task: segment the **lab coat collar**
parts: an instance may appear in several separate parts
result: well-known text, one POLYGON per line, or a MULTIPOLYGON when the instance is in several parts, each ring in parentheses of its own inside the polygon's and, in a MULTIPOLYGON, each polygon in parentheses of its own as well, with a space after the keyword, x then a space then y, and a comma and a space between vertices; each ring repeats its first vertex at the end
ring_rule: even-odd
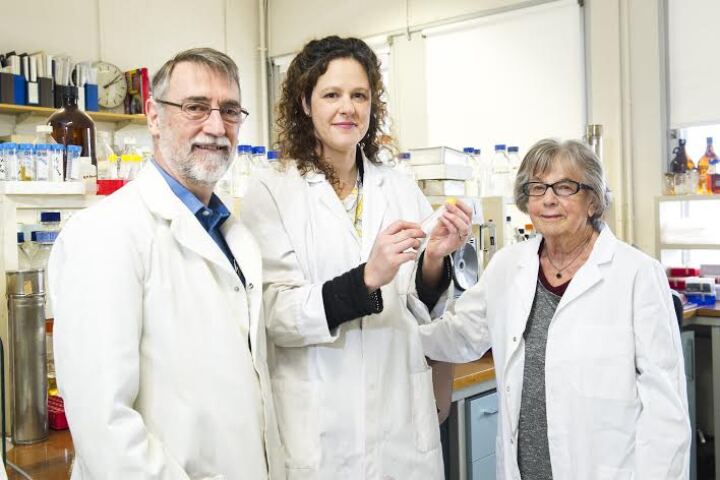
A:
POLYGON ((382 188, 385 181, 385 173, 381 167, 372 163, 365 155, 361 153, 363 168, 363 192, 362 239, 360 239, 342 204, 337 195, 323 173, 315 171, 311 171, 304 175, 305 181, 313 188, 323 188, 320 200, 330 213, 346 226, 347 231, 361 246, 361 257, 363 261, 367 260, 377 235, 383 224, 385 213, 388 207, 387 198, 382 188))
POLYGON ((133 182, 137 187, 147 206, 153 213, 169 221, 171 231, 179 243, 216 265, 233 276, 237 276, 232 266, 220 248, 205 230, 190 210, 173 192, 159 171, 153 165, 148 165, 133 182))
MULTIPOLYGON (((516 266, 517 271, 514 277, 514 292, 517 292, 517 300, 510 308, 517 309, 516 314, 509 316, 515 324, 510 326, 508 338, 523 336, 534 299, 538 280, 539 266, 538 250, 543 237, 539 235, 523 244, 516 266)), ((556 315, 569 304, 602 280, 602 272, 600 265, 610 262, 614 255, 618 241, 608 227, 604 226, 599 235, 588 259, 576 274, 561 299, 556 310, 556 315)), ((503 368, 507 369, 521 342, 513 342, 506 347, 513 352, 506 356, 506 364, 503 368)))

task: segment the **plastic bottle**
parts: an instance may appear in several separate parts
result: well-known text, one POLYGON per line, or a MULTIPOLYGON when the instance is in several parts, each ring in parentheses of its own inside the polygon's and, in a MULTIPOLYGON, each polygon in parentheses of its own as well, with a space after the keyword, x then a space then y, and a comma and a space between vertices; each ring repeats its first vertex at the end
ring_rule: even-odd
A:
POLYGON ((267 152, 267 160, 269 167, 275 170, 279 170, 280 166, 279 156, 280 152, 276 150, 271 150, 267 152))
POLYGON ((111 145, 110 134, 109 132, 101 131, 97 133, 98 154, 97 152, 98 180, 117 179, 117 162, 118 158, 111 145), (114 163, 111 169, 110 158, 112 155, 114 158, 114 163))
POLYGON ((698 172, 699 176, 696 191, 699 194, 707 194, 711 193, 708 171, 709 170, 711 161, 719 159, 718 158, 713 149, 713 137, 706 137, 706 150, 702 157, 698 161, 698 172))
POLYGON ((247 190, 248 182, 252 165, 252 146, 244 144, 237 147, 238 156, 232 166, 232 192, 235 197, 244 197, 247 190))
POLYGON ((51 144, 49 151, 48 180, 54 182, 62 182, 65 180, 64 171, 64 152, 65 148, 59 144, 51 144))
POLYGON ((504 242, 505 246, 511 245, 517 242, 512 224, 512 220, 511 216, 506 216, 505 220, 503 233, 504 235, 504 242))
POLYGON ((17 153, 17 143, 5 143, 4 146, 4 152, 5 168, 6 172, 5 176, 5 180, 10 181, 17 181, 19 177, 19 167, 17 153))
POLYGON ((266 151, 265 146, 254 146, 252 149, 252 161, 253 169, 257 169, 261 170, 262 169, 267 168, 266 151))
POLYGON ((55 211, 41 211, 39 216, 43 231, 59 231, 61 223, 61 212, 55 211))
POLYGON ((122 154, 120 158, 119 174, 119 178, 129 181, 135 179, 141 168, 142 164, 142 156, 137 149, 135 139, 131 137, 126 137, 124 140, 124 146, 122 154))
POLYGON ((34 145, 33 153, 35 165, 34 167, 35 171, 35 180, 40 181, 48 181, 49 177, 51 149, 51 145, 49 144, 39 143, 34 145))
POLYGON ((440 223, 440 219, 446 210, 446 204, 454 205, 458 202, 453 196, 446 199, 445 203, 439 207, 421 223, 421 229, 426 235, 426 237, 422 239, 421 244, 418 250, 421 251, 424 247, 429 239, 431 233, 436 227, 440 223))
POLYGON ((2 181, 6 180, 6 160, 5 156, 6 144, 2 143, 0 143, 0 181, 2 181))
POLYGON ((506 145, 502 144, 497 144, 495 147, 495 153, 492 162, 492 194, 495 196, 508 196, 510 193, 510 164, 506 152, 506 145))
POLYGON ((31 181, 35 180, 35 164, 33 148, 32 144, 22 143, 18 145, 17 155, 18 159, 18 180, 23 181, 31 181))
POLYGON ((82 181, 82 176, 80 163, 80 159, 82 148, 76 145, 68 145, 67 148, 66 160, 64 164, 65 170, 65 176, 67 181, 82 181))
POLYGON ((463 147, 463 153, 467 156, 468 164, 472 169, 472 178, 466 181, 466 194, 470 197, 474 197, 476 198, 480 196, 480 187, 479 183, 480 167, 478 159, 475 155, 476 148, 472 147, 463 147))
POLYGON ((412 168, 410 164, 411 156, 411 152, 401 152, 398 157, 397 163, 395 169, 400 173, 406 176, 414 181, 415 177, 412 168))
POLYGON ((31 268, 31 259, 29 255, 25 240, 24 232, 17 232, 18 259, 18 270, 26 270, 31 268))

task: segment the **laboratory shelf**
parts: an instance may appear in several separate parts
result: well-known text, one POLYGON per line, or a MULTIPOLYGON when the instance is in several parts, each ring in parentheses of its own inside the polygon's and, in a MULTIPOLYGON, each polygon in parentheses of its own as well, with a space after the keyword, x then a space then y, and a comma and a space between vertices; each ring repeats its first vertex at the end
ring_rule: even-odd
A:
POLYGON ((678 202, 701 201, 720 201, 720 194, 715 194, 713 195, 673 195, 663 196, 657 197, 658 202, 678 202))
MULTIPOLYGON (((146 116, 142 114, 124 114, 108 112, 101 112, 85 111, 91 118, 97 122, 119 123, 124 124, 147 125, 146 116)), ((0 103, 0 114, 21 115, 32 115, 49 116, 58 110, 53 108, 32 106, 23 105, 5 104, 0 103)))
POLYGON ((85 186, 83 182, 60 182, 38 181, 0 181, 0 195, 4 194, 9 195, 85 195, 85 186))
POLYGON ((720 249, 720 243, 713 244, 707 243, 693 243, 695 244, 687 243, 688 244, 682 243, 683 244, 675 243, 661 243, 659 248, 662 250, 696 250, 694 249, 703 250, 701 249, 713 250, 720 249))

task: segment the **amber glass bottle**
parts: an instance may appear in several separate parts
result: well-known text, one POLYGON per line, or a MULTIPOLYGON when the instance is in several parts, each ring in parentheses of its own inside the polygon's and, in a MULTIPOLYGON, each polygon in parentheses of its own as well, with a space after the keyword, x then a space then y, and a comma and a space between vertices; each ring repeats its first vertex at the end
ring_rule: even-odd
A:
MULTIPOLYGON (((56 84, 56 88, 63 88, 63 107, 51 115, 47 122, 52 128, 52 135, 57 143, 65 146, 72 145, 82 146, 81 156, 90 157, 93 165, 97 165, 95 141, 95 128, 94 121, 84 112, 79 109, 77 103, 77 87, 63 87, 56 84)), ((69 173, 67 167, 67 157, 65 152, 63 162, 67 180, 69 173)))

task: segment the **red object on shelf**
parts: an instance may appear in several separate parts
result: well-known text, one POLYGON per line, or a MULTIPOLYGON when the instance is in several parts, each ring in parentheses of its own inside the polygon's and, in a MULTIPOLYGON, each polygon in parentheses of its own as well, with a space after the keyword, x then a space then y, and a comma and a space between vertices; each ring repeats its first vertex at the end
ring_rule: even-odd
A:
POLYGON ((685 291, 686 287, 686 278, 669 278, 669 282, 670 288, 675 290, 678 291, 685 291))
POLYGON ((61 397, 57 396, 48 396, 48 407, 49 427, 54 430, 64 430, 68 429, 68 424, 65 413, 64 407, 64 403, 61 397))
POLYGON ((700 276, 700 268, 680 267, 669 267, 667 273, 669 277, 693 277, 700 276))
POLYGON ((123 187, 127 182, 126 180, 118 179, 106 179, 104 180, 97 180, 97 195, 109 195, 113 193, 123 187))

